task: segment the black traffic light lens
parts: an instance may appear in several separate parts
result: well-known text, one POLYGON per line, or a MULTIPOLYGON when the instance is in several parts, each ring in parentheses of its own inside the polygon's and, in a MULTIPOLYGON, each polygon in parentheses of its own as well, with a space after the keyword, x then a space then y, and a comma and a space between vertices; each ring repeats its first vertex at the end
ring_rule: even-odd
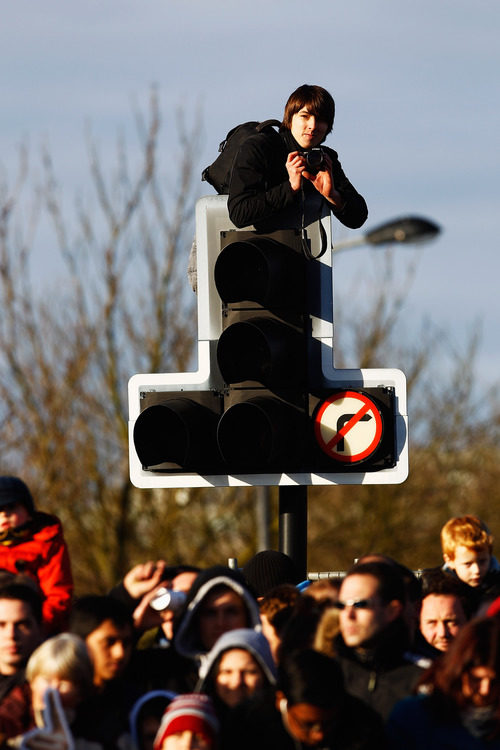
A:
POLYGON ((221 299, 226 303, 232 303, 250 300, 270 309, 284 307, 290 310, 301 311, 304 305, 305 287, 305 260, 303 255, 284 245, 268 238, 257 238, 250 240, 233 242, 225 247, 219 255, 214 268, 214 280, 221 299))
POLYGON ((305 432, 302 415, 298 410, 279 400, 271 397, 257 397, 233 405, 223 415, 219 422, 217 437, 220 451, 224 460, 231 468, 244 471, 274 469, 278 466, 285 467, 288 461, 293 461, 300 452, 300 438, 305 432))
POLYGON ((213 467, 214 459, 221 460, 214 456, 218 415, 202 405, 186 398, 173 398, 146 408, 137 418, 134 428, 133 439, 137 454, 143 466, 150 467, 165 463, 175 464, 187 470, 202 470, 208 463, 213 467))
POLYGON ((256 381, 270 388, 283 388, 300 385, 304 381, 305 363, 305 339, 296 329, 272 318, 260 318, 256 317, 231 325, 221 334, 217 347, 217 359, 220 371, 225 382, 230 384, 251 380, 256 381))

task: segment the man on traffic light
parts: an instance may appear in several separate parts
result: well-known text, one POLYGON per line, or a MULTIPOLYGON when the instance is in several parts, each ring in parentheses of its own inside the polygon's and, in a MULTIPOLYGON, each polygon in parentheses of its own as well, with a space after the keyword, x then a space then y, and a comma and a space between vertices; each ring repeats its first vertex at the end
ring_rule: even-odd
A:
POLYGON ((234 162, 229 189, 228 208, 231 221, 238 227, 254 225, 257 230, 267 232, 279 229, 298 228, 309 223, 307 216, 313 220, 319 217, 325 204, 344 225, 350 228, 359 228, 367 219, 366 202, 349 181, 343 171, 336 152, 321 145, 334 126, 335 105, 330 93, 320 86, 305 84, 296 89, 287 101, 279 134, 270 129, 247 138, 241 146, 234 162))

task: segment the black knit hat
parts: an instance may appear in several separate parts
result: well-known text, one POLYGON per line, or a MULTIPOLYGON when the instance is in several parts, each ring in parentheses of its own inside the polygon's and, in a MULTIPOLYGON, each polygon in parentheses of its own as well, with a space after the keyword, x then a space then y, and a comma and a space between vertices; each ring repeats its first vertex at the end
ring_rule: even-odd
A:
POLYGON ((17 502, 22 503, 26 509, 30 514, 34 514, 34 502, 31 494, 26 484, 19 478, 11 476, 0 476, 0 507, 4 506, 10 503, 17 502))
POLYGON ((274 550, 265 550, 258 553, 245 564, 242 570, 244 577, 254 593, 258 597, 263 596, 276 586, 284 583, 297 584, 300 580, 294 562, 289 556, 282 552, 274 550))

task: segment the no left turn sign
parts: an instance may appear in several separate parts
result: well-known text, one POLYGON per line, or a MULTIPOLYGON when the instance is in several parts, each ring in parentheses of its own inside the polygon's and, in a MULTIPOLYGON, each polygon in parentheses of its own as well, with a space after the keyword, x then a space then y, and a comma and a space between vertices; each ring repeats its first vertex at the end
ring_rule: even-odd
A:
POLYGON ((331 458, 342 463, 355 463, 369 458, 377 449, 382 438, 383 430, 383 423, 381 413, 373 400, 363 393, 355 391, 345 390, 333 394, 319 405, 314 417, 314 428, 316 440, 321 449, 331 458))

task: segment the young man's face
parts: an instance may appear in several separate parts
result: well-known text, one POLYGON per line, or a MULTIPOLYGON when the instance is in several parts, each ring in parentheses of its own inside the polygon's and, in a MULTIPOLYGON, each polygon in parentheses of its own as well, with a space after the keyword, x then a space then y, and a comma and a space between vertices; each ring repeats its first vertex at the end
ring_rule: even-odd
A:
POLYGON ((426 641, 440 651, 446 651, 450 644, 466 621, 465 615, 459 598, 453 595, 430 594, 423 599, 420 615, 420 630, 426 641))
POLYGON ((458 578, 473 588, 480 585, 484 579, 490 566, 491 556, 487 548, 475 549, 460 545, 455 548, 455 557, 452 559, 445 555, 444 558, 448 567, 455 571, 458 578))
POLYGON ((241 596, 228 587, 208 593, 204 600, 200 605, 199 628, 201 643, 206 650, 210 650, 220 636, 226 632, 234 629, 247 627, 247 611, 245 603, 241 596))
POLYGON ((328 128, 328 124, 310 112, 307 107, 304 107, 292 116, 291 127, 291 131, 292 135, 302 149, 308 149, 318 146, 324 139, 327 133, 328 128))
POLYGON ((0 507, 0 532, 5 531, 11 528, 18 528, 28 521, 31 517, 28 511, 22 503, 16 502, 8 503, 0 507))
POLYGON ((89 634, 85 640, 93 663, 94 671, 94 683, 99 686, 120 676, 129 662, 132 651, 132 629, 129 625, 117 626, 110 620, 105 620, 101 625, 89 634))
POLYGON ((0 599, 0 674, 5 675, 14 674, 23 667, 34 649, 38 646, 41 636, 39 624, 33 615, 30 605, 20 600, 0 599))
POLYGON ((387 604, 382 601, 378 593, 379 583, 375 577, 369 574, 353 574, 346 577, 342 584, 339 594, 340 616, 340 628, 343 639, 347 646, 355 648, 363 648, 371 644, 380 632, 401 613, 403 608, 401 603, 396 601, 387 604))

